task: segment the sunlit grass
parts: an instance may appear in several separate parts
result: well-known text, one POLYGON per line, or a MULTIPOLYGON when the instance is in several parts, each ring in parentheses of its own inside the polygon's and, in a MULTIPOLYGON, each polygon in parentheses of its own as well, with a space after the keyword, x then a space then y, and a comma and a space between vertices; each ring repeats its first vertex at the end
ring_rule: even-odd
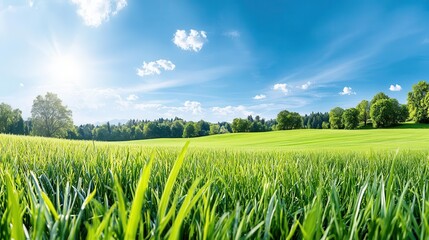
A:
POLYGON ((5 183, 0 185, 0 239, 86 238, 91 239, 149 239, 153 238, 188 239, 292 239, 296 238, 311 239, 409 239, 429 237, 429 150, 397 149, 382 149, 350 150, 345 148, 312 150, 238 149, 193 147, 193 143, 181 149, 176 147, 146 147, 136 144, 112 144, 19 137, 0 135, 0 182, 5 183))
MULTIPOLYGON (((425 150, 429 145, 429 129, 417 128, 418 124, 404 124, 399 127, 408 129, 371 129, 353 130, 307 129, 283 131, 278 131, 258 133, 242 133, 215 135, 206 137, 192 138, 189 140, 193 148, 231 148, 248 151, 249 149, 254 150, 265 150, 269 151, 284 150, 292 151, 297 150, 304 150, 308 151, 319 150, 327 150, 331 151, 344 150, 364 151, 381 149, 386 150, 404 149, 425 150)), ((150 140, 141 140, 125 142, 119 142, 114 144, 135 144, 152 147, 181 147, 188 139, 152 139, 150 140)))

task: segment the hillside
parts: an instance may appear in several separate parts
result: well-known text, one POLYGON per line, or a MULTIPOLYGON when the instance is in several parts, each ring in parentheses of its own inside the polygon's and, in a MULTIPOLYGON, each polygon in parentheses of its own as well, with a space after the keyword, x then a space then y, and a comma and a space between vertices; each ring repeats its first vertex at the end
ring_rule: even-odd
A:
POLYGON ((173 147, 178 147, 183 146, 186 141, 190 140, 192 147, 227 148, 231 147, 235 148, 262 149, 305 150, 312 149, 318 150, 329 149, 349 149, 353 150, 384 149, 400 149, 423 150, 428 148, 429 144, 429 129, 410 129, 378 129, 356 130, 318 130, 308 129, 284 131, 279 131, 259 133, 242 133, 217 135, 188 139, 159 139, 145 140, 121 142, 116 144, 138 144, 143 146, 158 147, 162 147, 166 146, 173 147))

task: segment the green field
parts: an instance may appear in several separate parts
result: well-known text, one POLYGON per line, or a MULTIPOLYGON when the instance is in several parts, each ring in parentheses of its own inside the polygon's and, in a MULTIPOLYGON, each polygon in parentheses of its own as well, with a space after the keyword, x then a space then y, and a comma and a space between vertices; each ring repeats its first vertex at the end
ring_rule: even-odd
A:
POLYGON ((429 239, 429 129, 386 129, 382 130, 301 130, 261 133, 217 135, 190 140, 190 147, 181 151, 186 139, 166 139, 113 143, 102 143, 0 135, 0 232, 0 239, 73 239, 77 238, 100 239, 322 239, 429 239))
POLYGON ((142 146, 159 147, 171 146, 179 147, 183 146, 186 141, 190 141, 192 147, 248 149, 273 150, 273 149, 286 150, 338 150, 342 149, 351 150, 355 150, 406 149, 422 150, 429 149, 429 129, 417 128, 410 128, 408 129, 376 129, 354 130, 318 130, 312 129, 304 130, 278 131, 259 133, 243 133, 216 135, 205 137, 186 139, 159 139, 124 142, 120 144, 137 144, 142 146))

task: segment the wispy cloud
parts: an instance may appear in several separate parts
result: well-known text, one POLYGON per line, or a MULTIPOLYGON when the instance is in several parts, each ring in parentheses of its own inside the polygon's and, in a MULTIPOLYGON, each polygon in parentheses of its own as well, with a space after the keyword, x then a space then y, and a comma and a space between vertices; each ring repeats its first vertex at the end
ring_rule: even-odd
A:
POLYGON ((339 92, 340 95, 356 95, 356 92, 352 91, 352 88, 350 87, 344 87, 342 92, 339 92))
POLYGON ((231 30, 233 31, 228 31, 223 34, 226 36, 232 38, 236 38, 240 37, 240 32, 239 32, 236 30, 231 30))
POLYGON ((215 115, 228 116, 247 116, 253 114, 253 112, 248 110, 247 107, 246 107, 242 105, 238 105, 240 106, 235 106, 217 107, 212 107, 211 110, 215 115))
POLYGON ((150 75, 161 74, 161 70, 170 71, 174 70, 175 66, 172 62, 168 60, 161 59, 156 61, 146 63, 144 61, 142 67, 138 68, 137 69, 137 75, 142 77, 150 75))
POLYGON ((392 91, 401 91, 402 89, 402 87, 398 84, 394 84, 396 85, 390 85, 389 90, 392 91))
POLYGON ((132 94, 128 96, 127 99, 129 101, 135 101, 139 99, 139 97, 137 95, 133 94, 132 94))
POLYGON ((162 109, 163 105, 162 104, 152 103, 138 103, 140 104, 135 104, 134 107, 135 109, 143 111, 156 110, 162 109))
POLYGON ((177 30, 175 34, 174 33, 173 43, 181 49, 190 51, 199 52, 207 41, 207 35, 205 31, 199 31, 192 29, 190 29, 189 34, 184 30, 177 30))
POLYGON ((302 86, 299 86, 300 89, 305 90, 306 90, 310 87, 311 83, 309 80, 308 82, 305 82, 307 83, 300 85, 302 86))
POLYGON ((108 21, 111 16, 115 15, 124 8, 127 4, 127 0, 98 0, 94 1, 88 0, 71 0, 72 3, 78 6, 77 13, 78 15, 83 18, 85 25, 93 27, 98 27, 104 22, 108 21))
POLYGON ((155 103, 140 103, 133 105, 133 108, 144 111, 149 111, 157 114, 161 116, 172 118, 177 116, 182 118, 186 118, 196 119, 192 116, 201 116, 204 111, 200 102, 187 100, 183 104, 182 106, 168 106, 163 104, 155 103))
MULTIPOLYGON (((202 112, 202 110, 201 103, 196 101, 188 101, 190 100, 186 101, 185 102, 183 106, 184 107, 180 107, 172 109, 174 113, 174 110, 178 111, 189 112, 195 115, 203 113, 202 112)), ((171 110, 170 111, 171 113, 171 110)))
POLYGON ((256 100, 261 100, 266 98, 266 95, 262 94, 259 94, 255 96, 252 98, 256 100))
MULTIPOLYGON (((315 88, 323 86, 330 83, 354 81, 370 67, 385 65, 396 60, 396 58, 390 58, 386 59, 382 57, 384 52, 389 48, 385 48, 390 44, 403 40, 422 30, 418 22, 421 21, 418 17, 414 18, 407 14, 405 14, 390 20, 394 23, 387 28, 380 22, 371 27, 361 27, 368 25, 351 21, 349 24, 355 28, 349 27, 340 38, 336 37, 316 54, 323 56, 313 62, 300 66, 288 71, 288 75, 276 81, 283 81, 293 86, 298 85, 303 82, 311 82, 315 88), (376 32, 370 32, 379 28, 383 29, 376 32), (355 51, 349 51, 352 47, 355 51)), ((379 15, 370 15, 368 18, 363 20, 367 23, 373 22, 374 18, 379 15)), ((329 28, 338 25, 337 21, 333 21, 329 28)), ((429 43, 429 38, 424 38, 423 43, 429 43)), ((411 52, 417 49, 410 48, 411 52)), ((394 50, 389 54, 395 54, 394 50)), ((401 54, 402 50, 397 53, 401 54)))
POLYGON ((322 66, 319 68, 313 68, 314 70, 308 73, 300 73, 290 79, 294 82, 307 82, 320 84, 323 83, 330 83, 335 82, 344 81, 345 77, 351 76, 351 73, 355 72, 361 68, 361 61, 366 57, 358 57, 354 58, 337 63, 334 62, 327 65, 322 66))
MULTIPOLYGON (((69 86, 50 86, 52 85, 39 86, 36 92, 53 91, 73 103, 73 108, 80 110, 92 110, 103 109, 107 107, 112 103, 116 104, 120 107, 129 107, 139 103, 140 99, 138 96, 142 96, 146 93, 156 93, 157 91, 194 84, 203 84, 209 81, 213 81, 223 77, 231 71, 231 67, 216 67, 214 68, 204 69, 190 73, 188 72, 184 72, 177 74, 176 78, 166 80, 152 79, 143 79, 141 83, 117 88, 110 87, 88 88, 89 87, 72 86, 72 90, 69 86), (80 99, 83 101, 75 101, 75 99, 80 99)), ((189 101, 184 107, 198 109, 196 104, 189 101)))
POLYGON ((288 87, 287 89, 287 84, 283 83, 278 83, 273 86, 273 90, 278 91, 280 91, 284 93, 285 94, 287 94, 289 91, 288 87))

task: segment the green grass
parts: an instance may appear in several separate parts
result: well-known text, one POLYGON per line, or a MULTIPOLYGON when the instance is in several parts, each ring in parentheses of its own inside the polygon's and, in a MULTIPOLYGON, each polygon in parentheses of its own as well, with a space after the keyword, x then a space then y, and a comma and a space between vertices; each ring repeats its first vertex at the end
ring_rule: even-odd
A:
MULTIPOLYGON (((341 149, 350 150, 377 150, 384 149, 388 150, 401 149, 406 149, 423 150, 428 148, 429 144, 429 129, 376 129, 354 130, 315 130, 300 130, 278 131, 259 133, 244 133, 217 135, 189 139, 193 148, 199 148, 203 147, 210 148, 230 148, 246 150, 248 149, 271 150, 275 149, 288 150, 337 150, 341 149)), ((157 147, 178 147, 183 146, 188 139, 155 139, 151 140, 144 140, 124 142, 118 144, 137 144, 142 146, 157 147)))
POLYGON ((0 183, 0 205, 0 239, 75 239, 268 239, 429 239, 429 155, 427 129, 391 129, 386 130, 362 130, 356 131, 306 130, 250 134, 219 135, 191 140, 188 148, 181 139, 144 141, 127 143, 98 143, 0 135, 0 183), (368 138, 384 146, 380 148, 370 142, 368 138))

